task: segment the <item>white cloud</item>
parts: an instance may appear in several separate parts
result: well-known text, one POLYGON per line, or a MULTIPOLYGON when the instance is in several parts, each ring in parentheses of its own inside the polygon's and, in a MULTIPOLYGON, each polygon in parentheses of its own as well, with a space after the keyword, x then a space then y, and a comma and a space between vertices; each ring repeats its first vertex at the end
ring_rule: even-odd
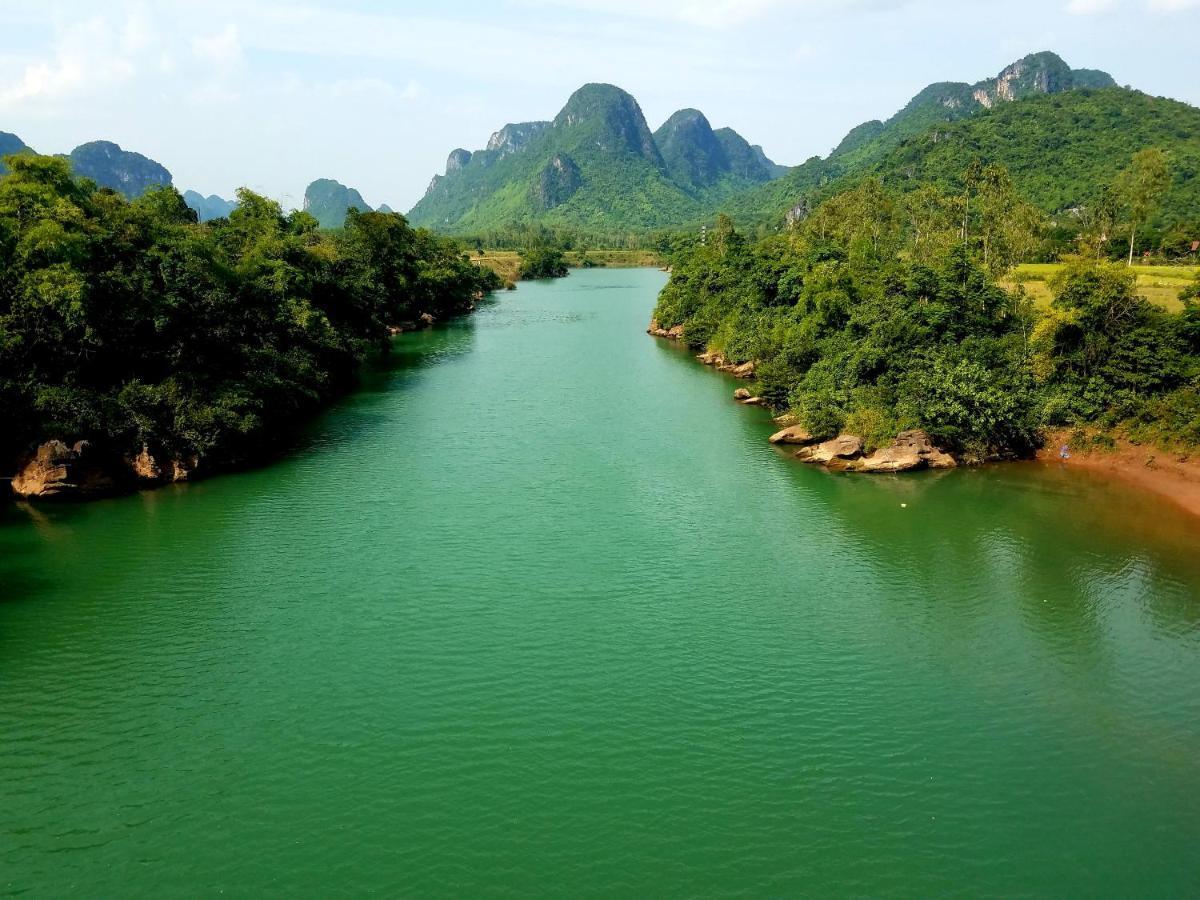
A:
POLYGON ((211 34, 197 37, 192 40, 192 51, 196 58, 205 63, 224 69, 232 68, 242 61, 242 47, 237 26, 229 22, 221 31, 211 34))
POLYGON ((1067 7, 1068 12, 1074 15, 1094 15, 1108 12, 1114 10, 1119 4, 1119 0, 1070 0, 1067 7))
MULTIPOLYGON (((1083 16, 1094 15, 1112 12, 1123 8, 1126 4, 1120 0, 1068 0, 1067 9, 1070 14, 1083 16)), ((1153 13, 1168 14, 1200 9, 1200 0, 1144 0, 1140 5, 1145 9, 1153 13)))
POLYGON ((120 29, 100 17, 64 26, 57 31, 49 57, 25 63, 19 76, 6 86, 0 87, 0 108, 20 107, 31 102, 43 103, 61 100, 77 95, 100 93, 133 78, 138 69, 138 54, 148 46, 149 38, 145 23, 135 16, 130 16, 120 29))

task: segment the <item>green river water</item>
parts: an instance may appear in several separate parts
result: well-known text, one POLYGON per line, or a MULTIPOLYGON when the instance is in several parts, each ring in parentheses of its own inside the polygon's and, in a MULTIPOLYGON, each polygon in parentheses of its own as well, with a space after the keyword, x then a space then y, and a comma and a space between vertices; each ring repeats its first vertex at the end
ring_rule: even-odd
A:
POLYGON ((590 270, 556 282, 527 284, 446 329, 400 337, 394 359, 315 423, 284 459, 257 470, 86 505, 0 507, 0 893, 36 896, 428 896, 945 895, 1182 897, 1200 892, 1200 559, 1197 524, 1161 501, 1072 471, 1027 464, 906 476, 854 477, 805 468, 769 446, 767 414, 731 403, 733 382, 643 332, 664 274, 650 270, 590 270))

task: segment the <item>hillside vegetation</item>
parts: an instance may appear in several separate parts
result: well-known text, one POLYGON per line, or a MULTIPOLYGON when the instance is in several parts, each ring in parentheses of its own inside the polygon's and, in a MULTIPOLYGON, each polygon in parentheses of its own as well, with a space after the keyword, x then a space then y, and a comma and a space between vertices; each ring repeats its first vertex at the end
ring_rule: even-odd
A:
POLYGON ((481 151, 453 150, 448 159, 445 174, 435 176, 426 194, 408 214, 412 222, 459 234, 474 234, 527 222, 592 232, 645 231, 697 221, 718 201, 777 176, 783 170, 731 129, 713 130, 705 117, 696 110, 681 110, 652 134, 635 99, 614 85, 588 84, 574 93, 552 122, 533 122, 504 126, 481 151))
POLYGON ((873 178, 820 204, 804 222, 787 233, 749 244, 724 217, 706 245, 680 250, 653 317, 662 330, 682 326, 683 339, 694 349, 719 353, 731 363, 754 362, 758 396, 777 412, 790 411, 816 438, 847 432, 861 436, 869 447, 885 446, 902 430, 921 429, 967 460, 1028 453, 1040 443, 1044 429, 1091 426, 1169 445, 1200 445, 1200 279, 1180 293, 1181 312, 1171 313, 1139 296, 1133 270, 1095 257, 1075 257, 1049 279, 1050 303, 1041 309, 1020 286, 1008 291, 999 283, 1033 242, 1038 220, 1016 196, 1004 170, 991 166, 970 195, 952 195, 931 186, 904 194, 873 178))

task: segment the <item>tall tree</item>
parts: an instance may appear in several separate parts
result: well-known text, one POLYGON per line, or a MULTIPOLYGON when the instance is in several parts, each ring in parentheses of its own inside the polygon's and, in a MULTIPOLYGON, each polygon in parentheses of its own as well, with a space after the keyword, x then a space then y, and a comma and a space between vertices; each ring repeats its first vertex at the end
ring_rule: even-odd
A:
POLYGON ((1128 265, 1132 266, 1134 249, 1137 231, 1158 208, 1170 182, 1170 175, 1166 154, 1159 148, 1146 148, 1134 154, 1130 164, 1117 178, 1117 191, 1129 213, 1130 221, 1130 235, 1128 265))

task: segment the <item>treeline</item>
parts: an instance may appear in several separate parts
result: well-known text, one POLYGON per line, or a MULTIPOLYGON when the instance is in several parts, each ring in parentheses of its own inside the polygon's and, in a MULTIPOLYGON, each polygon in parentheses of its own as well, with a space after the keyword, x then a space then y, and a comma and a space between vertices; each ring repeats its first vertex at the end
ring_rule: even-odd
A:
POLYGON ((496 275, 469 262, 458 244, 409 226, 399 214, 351 213, 339 233, 322 233, 312 215, 300 211, 284 214, 277 203, 244 189, 230 217, 200 224, 174 188, 156 189, 132 201, 73 176, 65 160, 20 154, 5 159, 11 173, 0 179, 0 449, 6 465, 36 442, 88 440, 125 456, 146 452, 165 460, 186 460, 186 469, 231 465, 254 457, 282 430, 350 384, 368 352, 387 349, 389 333, 423 316, 440 319, 467 311, 482 293, 498 287, 496 275))
POLYGON ((667 230, 608 232, 549 226, 537 223, 515 223, 458 237, 464 245, 477 250, 524 250, 548 248, 565 252, 592 249, 658 250, 663 243, 671 240, 673 232, 667 230))
POLYGON ((679 251, 654 315, 661 328, 682 325, 689 346, 716 351, 735 363, 755 361, 759 395, 777 411, 791 410, 814 435, 858 434, 871 446, 884 446, 900 431, 920 427, 943 445, 969 458, 1026 453, 1039 444, 1045 428, 1093 426, 1168 443, 1200 445, 1200 284, 1184 295, 1184 312, 1172 314, 1138 297, 1130 269, 1104 260, 1112 229, 1097 221, 1052 286, 1056 296, 1048 309, 1038 309, 1020 286, 1006 290, 998 280, 1038 244, 1045 222, 1017 196, 1007 172, 999 166, 973 166, 954 193, 929 184, 905 193, 888 190, 875 178, 825 201, 790 231, 750 244, 723 218, 703 244, 679 251))

